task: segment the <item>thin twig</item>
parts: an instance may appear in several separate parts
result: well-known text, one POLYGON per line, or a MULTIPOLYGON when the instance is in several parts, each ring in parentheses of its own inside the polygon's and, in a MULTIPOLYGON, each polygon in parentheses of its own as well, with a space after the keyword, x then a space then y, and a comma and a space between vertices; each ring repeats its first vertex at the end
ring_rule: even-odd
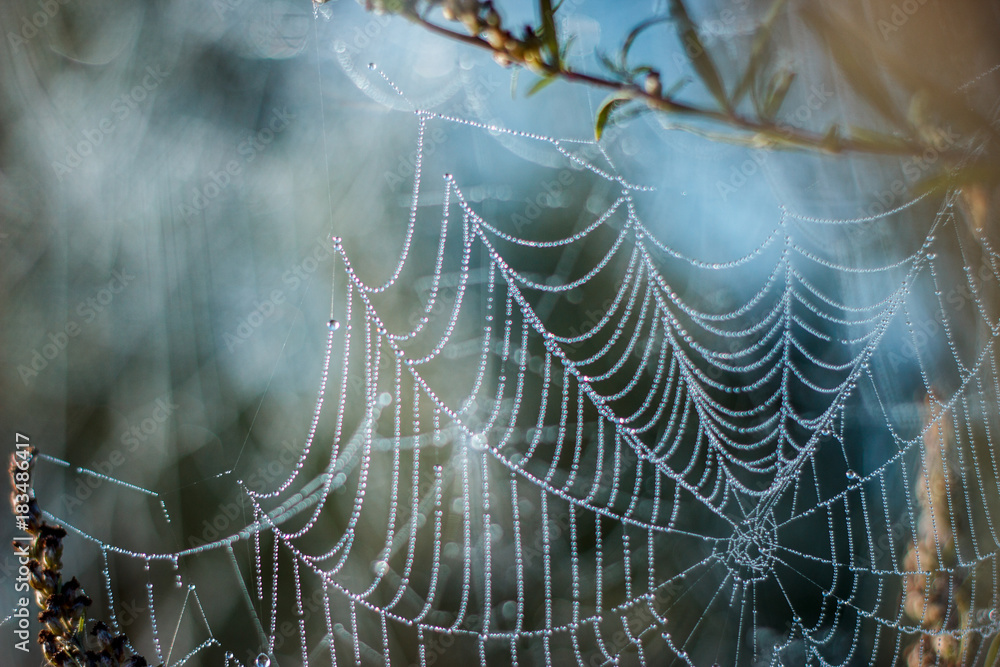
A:
MULTIPOLYGON (((730 110, 713 109, 680 102, 631 83, 618 81, 575 70, 561 62, 555 63, 522 55, 516 50, 499 48, 479 35, 462 33, 440 25, 413 11, 405 11, 400 14, 431 32, 490 52, 507 63, 525 66, 542 77, 555 77, 570 82, 584 84, 622 94, 651 108, 662 112, 715 122, 748 133, 750 137, 735 135, 731 137, 721 136, 717 138, 760 147, 809 149, 833 154, 854 153, 906 157, 921 156, 929 146, 903 138, 895 138, 891 143, 874 139, 815 133, 768 120, 750 118, 730 110)), ((947 160, 957 160, 962 154, 959 150, 938 151, 947 160)))

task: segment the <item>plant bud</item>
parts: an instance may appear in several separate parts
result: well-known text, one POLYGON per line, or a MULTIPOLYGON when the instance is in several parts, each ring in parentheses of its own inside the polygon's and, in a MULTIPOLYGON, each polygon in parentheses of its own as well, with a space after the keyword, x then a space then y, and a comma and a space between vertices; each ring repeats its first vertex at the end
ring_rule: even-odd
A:
POLYGON ((659 97, 662 95, 662 85, 659 73, 653 71, 647 75, 644 81, 644 89, 646 93, 652 96, 659 97))

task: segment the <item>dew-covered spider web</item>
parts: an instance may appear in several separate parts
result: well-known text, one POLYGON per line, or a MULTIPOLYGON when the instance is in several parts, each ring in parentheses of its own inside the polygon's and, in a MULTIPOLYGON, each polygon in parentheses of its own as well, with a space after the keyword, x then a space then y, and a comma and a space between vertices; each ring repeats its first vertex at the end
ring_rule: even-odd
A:
MULTIPOLYGON (((351 261, 361 250, 331 234, 333 296, 325 334, 313 415, 291 452, 289 473, 270 486, 242 474, 238 465, 218 473, 215 482, 236 484, 247 521, 196 546, 163 552, 103 541, 97 531, 54 513, 49 517, 96 544, 103 558, 107 609, 116 628, 130 608, 114 597, 115 574, 143 568, 149 584, 139 607, 152 638, 149 662, 206 664, 211 655, 229 664, 300 664, 734 665, 987 664, 994 659, 1000 624, 1000 493, 998 489, 1000 266, 995 230, 979 225, 960 192, 922 196, 877 215, 822 219, 779 205, 759 245, 738 257, 706 259, 669 242, 643 203, 654 191, 624 176, 602 143, 536 134, 422 108, 395 112, 400 123, 414 123, 417 139, 407 215, 394 222, 389 270, 378 276, 351 261), (612 193, 576 225, 517 224, 492 212, 490 191, 472 196, 462 172, 448 166, 448 149, 425 155, 426 139, 434 132, 491 136, 612 193), (195 579, 206 567, 246 609, 243 646, 227 646, 195 579)), ((82 468, 78 474, 117 482, 119 497, 160 495, 82 468)), ((405 103, 406 97, 385 78, 382 92, 405 103)), ((495 168, 509 168, 520 160, 514 149, 495 168)))

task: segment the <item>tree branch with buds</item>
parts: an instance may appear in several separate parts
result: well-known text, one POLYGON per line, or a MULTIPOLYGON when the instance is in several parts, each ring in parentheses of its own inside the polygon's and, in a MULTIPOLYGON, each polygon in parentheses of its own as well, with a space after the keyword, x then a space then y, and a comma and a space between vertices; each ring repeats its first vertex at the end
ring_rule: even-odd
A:
MULTIPOLYGON (((861 40, 857 45, 843 43, 843 34, 852 32, 837 19, 817 9, 804 8, 803 17, 860 99, 889 122, 892 132, 834 125, 819 133, 777 119, 797 74, 786 66, 774 66, 772 30, 787 1, 774 0, 758 25, 744 70, 727 82, 682 0, 669 0, 669 14, 643 20, 630 31, 615 59, 598 53, 606 71, 603 75, 583 71, 566 60, 573 37, 559 34, 555 17, 561 3, 537 0, 538 24, 513 29, 506 25, 493 0, 364 0, 366 10, 399 15, 435 34, 490 52, 499 65, 524 68, 540 77, 527 94, 532 95, 556 80, 587 85, 610 92, 595 116, 595 135, 599 140, 609 121, 652 110, 677 119, 670 127, 699 134, 712 139, 756 148, 801 150, 831 154, 857 153, 884 156, 917 157, 932 149, 942 157, 942 172, 929 179, 928 190, 963 184, 973 172, 978 181, 994 145, 1000 142, 1000 136, 986 119, 969 110, 953 91, 942 91, 910 71, 897 78, 909 88, 914 106, 932 100, 937 108, 954 112, 947 120, 961 126, 969 145, 941 147, 939 139, 944 128, 918 113, 907 114, 894 109, 884 87, 864 62, 867 57, 888 68, 901 66, 877 47, 861 40), (710 95, 715 105, 699 105, 678 98, 678 92, 691 82, 684 78, 665 87, 660 69, 648 64, 630 63, 631 47, 646 30, 663 23, 672 23, 698 80, 710 95), (968 148, 974 140, 988 146, 979 158, 970 162, 968 148), (705 130, 706 123, 717 130, 705 130)), ((992 180, 998 170, 988 169, 992 180)))

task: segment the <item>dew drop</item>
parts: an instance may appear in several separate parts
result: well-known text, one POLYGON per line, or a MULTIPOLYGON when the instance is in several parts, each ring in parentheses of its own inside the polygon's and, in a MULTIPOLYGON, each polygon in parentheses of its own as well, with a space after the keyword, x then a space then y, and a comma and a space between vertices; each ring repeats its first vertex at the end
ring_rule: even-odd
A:
POLYGON ((269 656, 266 654, 262 653, 257 656, 255 663, 255 667, 270 667, 271 663, 269 656))
POLYGON ((851 480, 856 480, 860 479, 860 476, 856 472, 852 470, 848 470, 846 473, 846 477, 851 480))
POLYGON ((936 253, 931 252, 926 254, 927 259, 932 260, 936 259, 936 253))
POLYGON ((341 325, 336 319, 332 319, 328 321, 327 325, 330 331, 337 331, 341 325))
POLYGON ((994 609, 990 611, 989 616, 990 620, 992 623, 996 623, 1000 614, 996 609, 994 609))
POLYGON ((368 69, 371 70, 375 70, 377 67, 376 63, 372 62, 368 63, 368 69))
POLYGON ((373 562, 372 569, 375 574, 380 577, 384 576, 388 573, 389 569, 389 564, 383 560, 373 562))
POLYGON ((175 584, 177 588, 181 588, 183 587, 183 583, 182 578, 180 574, 176 574, 175 584))

